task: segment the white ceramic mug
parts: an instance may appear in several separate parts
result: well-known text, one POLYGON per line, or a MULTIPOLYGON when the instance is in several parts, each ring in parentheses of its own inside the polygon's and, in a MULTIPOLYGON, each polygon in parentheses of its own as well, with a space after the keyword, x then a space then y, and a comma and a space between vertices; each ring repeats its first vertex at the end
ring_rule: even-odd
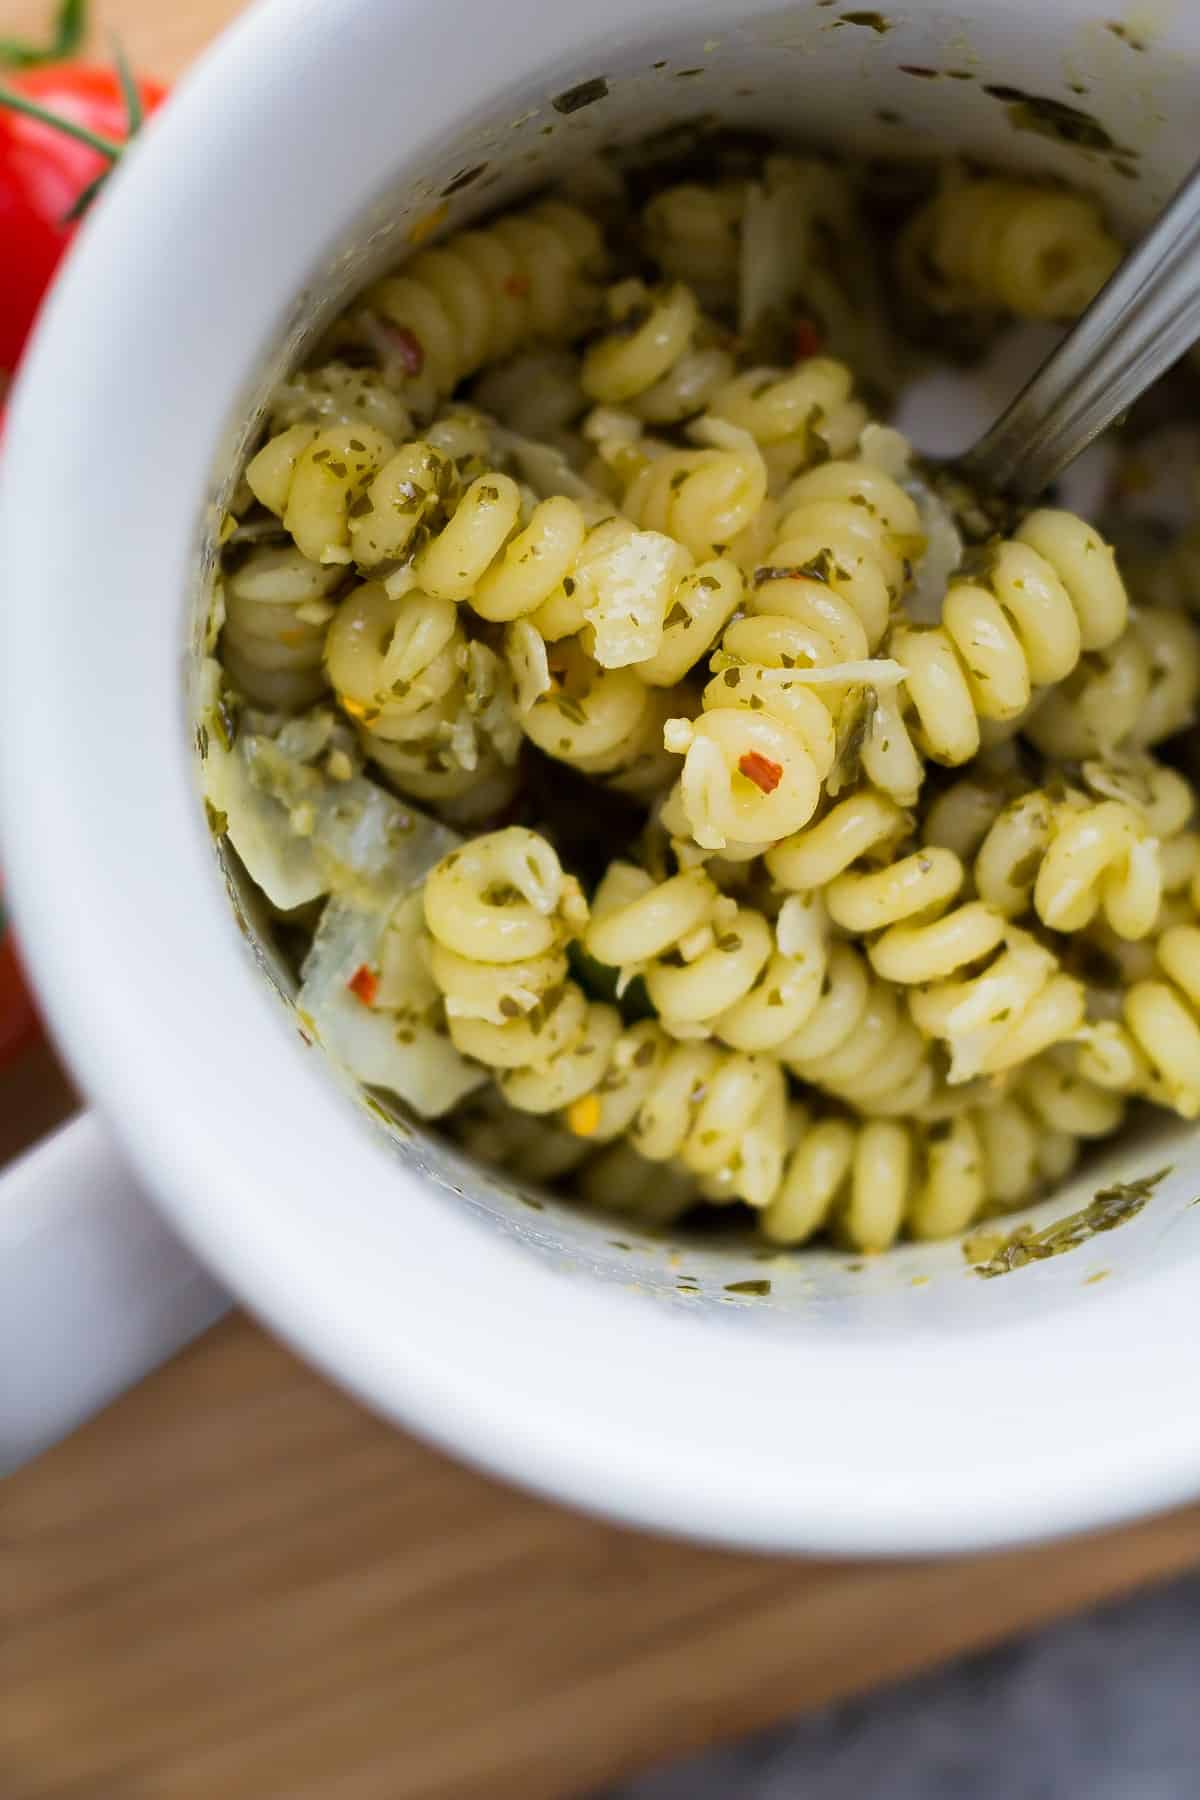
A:
MULTIPOLYGON (((12 412, 3 470, 3 789, 6 873, 39 988, 78 1076, 118 1136, 130 1168, 198 1258, 297 1348, 384 1413, 512 1479, 636 1523, 765 1548, 887 1553, 987 1546, 1111 1521, 1200 1492, 1199 1154, 1186 1127, 1121 1145, 1048 1208, 1056 1217, 1106 1181, 1173 1165, 1143 1213, 1080 1251, 985 1283, 967 1269, 960 1245, 909 1246, 864 1265, 827 1250, 762 1263, 712 1244, 670 1247, 565 1206, 534 1207, 433 1144, 387 1136, 308 1050, 237 932, 199 803, 188 673, 213 506, 264 390, 336 301, 402 248, 463 170, 486 165, 446 206, 451 227, 557 172, 571 155, 704 111, 858 152, 969 149, 992 160, 1057 171, 1097 188, 1130 230, 1161 202, 1193 156, 1200 18, 1183 9, 1140 51, 1094 20, 1092 0, 907 2, 883 31, 829 3, 737 11, 724 0, 610 0, 591 8, 388 0, 276 0, 252 9, 190 76, 100 209, 51 299, 12 412), (1013 127, 1014 99, 991 88, 1031 90, 1095 116, 1117 149, 1088 151, 1013 127), (604 78, 581 108, 561 96, 604 78)), ((64 1180, 42 1157, 21 1175, 25 1228, 64 1180)), ((196 1276, 190 1330, 218 1305, 216 1288, 196 1276)), ((87 1365, 95 1350, 63 1321, 68 1362, 87 1365)), ((147 1264, 193 1279, 161 1237, 147 1264)))

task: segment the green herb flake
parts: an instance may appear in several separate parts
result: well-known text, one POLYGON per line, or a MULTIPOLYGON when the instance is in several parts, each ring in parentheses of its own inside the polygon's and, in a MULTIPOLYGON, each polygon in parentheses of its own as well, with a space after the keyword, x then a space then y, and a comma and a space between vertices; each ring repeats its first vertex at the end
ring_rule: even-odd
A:
POLYGON ((1033 132, 1060 143, 1093 150, 1119 152, 1119 147, 1108 131, 1092 115, 1051 96, 1029 94, 1016 87, 999 84, 984 85, 984 93, 1007 104, 1008 117, 1014 129, 1033 132))
POLYGON ((772 1281, 767 1278, 758 1278, 723 1284, 726 1293, 751 1297, 765 1297, 771 1294, 772 1288, 772 1281))
POLYGON ((1147 1176, 1099 1190, 1087 1206, 1036 1232, 1026 1224, 1005 1235, 990 1232, 974 1233, 963 1241, 963 1254, 977 1275, 986 1280, 1007 1274, 1030 1263, 1049 1259, 1080 1247, 1099 1234, 1119 1227, 1141 1212, 1157 1186, 1170 1172, 1169 1165, 1147 1176))
POLYGON ((441 190, 441 198, 447 198, 471 185, 485 173, 488 167, 488 163, 484 162, 459 171, 452 177, 448 184, 441 190))
POLYGON ((870 30, 881 36, 886 35, 892 28, 891 23, 881 13, 874 11, 854 11, 841 14, 834 22, 834 27, 846 25, 862 27, 870 30))
POLYGON ((835 573, 844 577, 845 572, 836 567, 831 549, 825 548, 803 564, 787 566, 766 566, 755 570, 753 585, 757 587, 772 580, 809 579, 828 585, 835 573))
POLYGON ((607 97, 609 90, 607 79, 603 77, 597 77, 582 82, 554 97, 552 103, 554 110, 563 115, 570 115, 607 97))

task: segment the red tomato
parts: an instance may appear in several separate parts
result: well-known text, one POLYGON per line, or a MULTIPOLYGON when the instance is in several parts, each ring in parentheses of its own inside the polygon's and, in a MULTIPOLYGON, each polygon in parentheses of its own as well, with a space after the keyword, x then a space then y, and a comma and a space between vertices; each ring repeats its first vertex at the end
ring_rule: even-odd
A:
POLYGON ((39 1035, 40 1026, 22 976, 15 952, 11 930, 0 921, 0 1014, 0 1067, 12 1061, 39 1035))
MULTIPOLYGON (((0 283, 0 371, 13 371, 44 292, 76 229, 76 223, 62 222, 75 200, 108 165, 101 153, 55 130, 51 125, 0 107, 0 248, 4 275, 0 283)), ((48 109, 112 140, 124 140, 128 121, 118 77, 112 68, 67 62, 12 74, 7 85, 48 109)), ((163 86, 143 78, 137 84, 145 111, 152 111, 166 95, 163 86)))

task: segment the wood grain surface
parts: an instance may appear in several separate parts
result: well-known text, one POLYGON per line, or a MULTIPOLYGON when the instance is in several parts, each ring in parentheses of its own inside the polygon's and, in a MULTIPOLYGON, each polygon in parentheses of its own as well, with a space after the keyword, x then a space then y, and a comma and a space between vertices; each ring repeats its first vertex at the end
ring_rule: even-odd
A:
POLYGON ((232 1320, 6 1486, 2 1504, 4 1689, 0 1707, 0 1791, 7 1800, 503 1800, 563 1800, 633 1768, 889 1678, 1169 1572, 1200 1556, 1200 1508, 1075 1545, 936 1564, 792 1563, 696 1549, 605 1526, 499 1487, 386 1428, 315 1377, 243 1319, 232 1320))
MULTIPOLYGON (((0 1797, 9 1800, 541 1800, 582 1793, 627 1771, 931 1663, 1200 1561, 1200 1507, 1077 1544, 933 1565, 778 1562, 694 1549, 607 1527, 499 1487, 384 1427, 240 1318, 233 1319, 4 1487, 0 1505, 0 1797)), ((171 77, 234 10, 230 0, 106 0, 102 22, 119 31, 139 66, 171 77)), ((42 1051, 0 1089, 0 1149, 9 1149, 70 1106, 69 1089, 42 1051)), ((42 24, 47 0, 5 0, 6 30, 42 24)))

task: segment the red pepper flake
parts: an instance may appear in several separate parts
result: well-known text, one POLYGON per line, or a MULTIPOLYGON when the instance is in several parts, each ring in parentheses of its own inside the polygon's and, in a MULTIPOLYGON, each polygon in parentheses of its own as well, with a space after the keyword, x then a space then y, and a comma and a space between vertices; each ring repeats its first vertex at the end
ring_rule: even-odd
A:
POLYGON ((363 964, 355 972, 346 985, 353 992, 363 1005, 370 1007, 374 1005, 379 985, 378 978, 368 965, 363 964))
POLYGON ((524 298, 529 294, 531 285, 530 278, 523 274, 514 274, 507 277, 503 283, 503 288, 506 294, 516 298, 524 298))
POLYGON ((415 334, 407 327, 386 323, 384 326, 385 334, 393 345, 408 375, 414 377, 420 374, 424 366, 425 354, 422 344, 415 334))
POLYGON ((822 340, 815 324, 809 317, 796 320, 793 330, 793 361, 800 362, 818 354, 821 348, 822 340))
POLYGON ((765 794, 773 793, 782 779, 783 767, 756 751, 748 751, 739 758, 738 766, 739 772, 752 782, 765 794))

